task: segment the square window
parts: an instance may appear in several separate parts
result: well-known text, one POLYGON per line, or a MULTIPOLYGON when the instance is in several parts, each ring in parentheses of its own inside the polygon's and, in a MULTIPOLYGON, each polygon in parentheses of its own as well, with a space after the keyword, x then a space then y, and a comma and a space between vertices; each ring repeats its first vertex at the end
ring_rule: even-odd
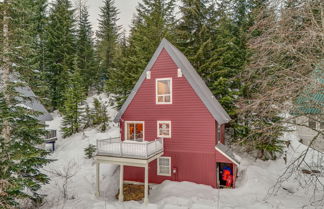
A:
POLYGON ((172 78, 164 78, 162 79, 156 79, 156 104, 172 104, 172 78))
POLYGON ((163 176, 171 176, 171 157, 161 157, 157 159, 157 174, 163 176))
POLYGON ((128 140, 142 142, 144 141, 144 122, 139 121, 139 122, 126 121, 125 124, 125 129, 126 127, 125 134, 125 139, 128 140))
POLYGON ((160 137, 167 138, 171 138, 171 121, 157 121, 157 136, 160 137))

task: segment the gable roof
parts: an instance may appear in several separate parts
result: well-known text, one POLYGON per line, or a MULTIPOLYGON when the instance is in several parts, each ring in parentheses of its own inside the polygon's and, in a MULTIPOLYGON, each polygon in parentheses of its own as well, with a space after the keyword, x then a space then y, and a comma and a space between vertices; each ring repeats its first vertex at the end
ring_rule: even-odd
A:
MULTIPOLYGON (((15 90, 23 97, 17 97, 17 100, 22 102, 21 103, 20 106, 22 106, 26 108, 30 108, 30 109, 40 113, 36 118, 40 121, 46 122, 44 121, 49 121, 53 120, 53 117, 52 116, 41 103, 37 97, 29 86, 25 86, 23 87, 16 87, 15 90)), ((19 79, 15 76, 11 75, 10 81, 15 82, 19 81, 19 79)), ((0 81, 0 90, 2 86, 1 82, 0 81)), ((0 80, 1 78, 1 68, 0 70, 0 80)))
POLYGON ((165 49, 177 66, 181 69, 184 76, 187 80, 195 92, 199 97, 214 118, 220 125, 226 123, 228 123, 231 119, 227 113, 211 92, 189 61, 179 50, 168 41, 164 38, 155 52, 136 84, 115 118, 113 122, 118 122, 135 96, 141 85, 146 77, 146 72, 150 71, 163 49, 165 49))
POLYGON ((231 161, 238 166, 239 166, 240 162, 240 161, 234 154, 230 149, 230 148, 221 143, 218 143, 215 147, 216 150, 218 151, 231 161))

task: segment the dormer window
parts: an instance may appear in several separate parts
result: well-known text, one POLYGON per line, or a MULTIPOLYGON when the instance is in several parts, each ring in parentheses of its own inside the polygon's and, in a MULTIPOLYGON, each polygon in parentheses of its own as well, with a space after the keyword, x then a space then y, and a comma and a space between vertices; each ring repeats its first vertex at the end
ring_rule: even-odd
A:
POLYGON ((160 79, 156 79, 156 104, 172 104, 172 78, 162 78, 160 79))

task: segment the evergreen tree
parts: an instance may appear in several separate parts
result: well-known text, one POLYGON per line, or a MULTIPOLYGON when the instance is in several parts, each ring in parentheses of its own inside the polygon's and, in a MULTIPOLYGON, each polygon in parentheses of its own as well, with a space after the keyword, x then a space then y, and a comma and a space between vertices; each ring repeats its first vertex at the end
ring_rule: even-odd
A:
POLYGON ((82 117, 81 117, 83 110, 81 106, 86 97, 86 90, 84 89, 83 80, 80 74, 80 70, 78 68, 75 72, 70 75, 70 77, 66 91, 64 96, 65 100, 63 108, 63 122, 62 126, 63 136, 66 137, 70 136, 79 131, 80 131, 81 126, 82 122, 82 117))
POLYGON ((242 55, 242 51, 239 45, 239 39, 235 34, 236 27, 230 12, 230 2, 226 1, 222 1, 215 5, 211 0, 183 0, 180 10, 182 14, 177 30, 177 44, 191 62, 216 97, 230 115, 235 117, 235 107, 234 102, 240 91, 240 83, 237 78, 245 63, 245 59, 242 55))
MULTIPOLYGON (((36 53, 32 46, 33 39, 30 29, 34 27, 35 22, 31 21, 35 14, 31 8, 26 5, 26 0, 5 0, 0 6, 2 20, 1 24, 2 28, 1 37, 1 50, 0 54, 2 62, 0 64, 0 157, 0 180, 7 183, 2 192, 7 195, 0 195, 0 205, 6 207, 11 206, 18 209, 20 200, 25 200, 40 201, 42 197, 38 192, 42 184, 47 183, 49 179, 40 170, 44 165, 50 162, 46 157, 48 153, 44 150, 39 148, 43 141, 43 137, 45 133, 44 125, 40 124, 36 117, 38 113, 24 107, 20 104, 26 99, 16 91, 16 88, 25 86, 25 82, 22 82, 19 76, 24 70, 29 71, 30 58, 36 53), (23 22, 24 27, 20 27, 23 22)), ((28 3, 35 3, 31 1, 28 3)))
POLYGON ((34 8, 36 16, 34 17, 35 27, 33 30, 34 34, 32 34, 33 38, 34 36, 33 47, 36 53, 32 60, 34 60, 35 64, 34 72, 32 78, 26 81, 32 89, 34 93, 38 96, 43 104, 48 107, 51 105, 49 94, 49 86, 46 79, 45 64, 46 52, 45 47, 45 30, 47 22, 47 18, 46 14, 48 5, 46 0, 35 0, 35 4, 34 8))
POLYGON ((50 12, 48 20, 48 24, 46 28, 46 57, 45 62, 46 74, 47 82, 49 86, 49 96, 51 100, 51 104, 53 109, 61 108, 63 105, 65 99, 64 95, 67 85, 67 78, 71 72, 72 74, 74 68, 75 50, 75 28, 74 11, 72 8, 71 2, 68 0, 56 0, 52 6, 50 12))
POLYGON ((113 68, 113 64, 116 56, 116 48, 118 40, 120 27, 117 24, 118 19, 117 14, 118 16, 118 11, 114 4, 115 4, 114 0, 104 0, 104 6, 100 8, 99 28, 96 34, 98 40, 97 45, 97 49, 98 55, 100 59, 100 70, 98 76, 99 85, 98 88, 102 91, 103 83, 108 77, 108 73, 111 68, 113 68))
POLYGON ((175 0, 145 0, 139 4, 137 11, 137 15, 133 21, 133 25, 131 30, 127 48, 122 41, 120 55, 115 68, 110 71, 109 76, 110 78, 106 86, 106 90, 110 93, 114 93, 117 104, 119 106, 123 103, 143 71, 149 60, 163 38, 173 39, 172 31, 174 30, 175 22, 174 10, 175 8, 175 0))
POLYGON ((213 38, 212 29, 215 25, 211 18, 213 14, 213 5, 210 0, 182 0, 182 6, 180 7, 180 11, 182 16, 177 27, 176 34, 177 32, 177 44, 180 49, 187 57, 191 63, 196 69, 203 78, 207 81, 206 77, 210 73, 210 69, 207 67, 202 67, 203 65, 207 65, 207 60, 210 60, 210 55, 213 50, 213 46, 212 40, 213 38))
POLYGON ((97 61, 95 57, 94 46, 92 35, 92 30, 91 25, 89 21, 89 15, 87 9, 85 5, 80 5, 79 12, 78 32, 77 35, 77 50, 76 54, 77 58, 77 64, 80 71, 80 75, 83 81, 84 88, 88 90, 95 82, 95 78, 97 78, 98 70, 97 61))

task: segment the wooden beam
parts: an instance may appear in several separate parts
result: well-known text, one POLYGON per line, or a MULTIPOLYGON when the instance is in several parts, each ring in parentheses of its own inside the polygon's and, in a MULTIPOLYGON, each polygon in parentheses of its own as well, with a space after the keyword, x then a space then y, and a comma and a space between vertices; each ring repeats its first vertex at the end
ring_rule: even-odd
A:
POLYGON ((145 186, 144 197, 144 204, 147 205, 148 203, 148 163, 145 167, 145 183, 144 188, 145 186))
POLYGON ((96 162, 96 196, 99 197, 100 195, 100 163, 98 162, 96 162))
POLYGON ((123 190, 123 186, 124 170, 124 165, 121 164, 120 167, 120 179, 119 194, 119 200, 121 203, 124 199, 123 190))

